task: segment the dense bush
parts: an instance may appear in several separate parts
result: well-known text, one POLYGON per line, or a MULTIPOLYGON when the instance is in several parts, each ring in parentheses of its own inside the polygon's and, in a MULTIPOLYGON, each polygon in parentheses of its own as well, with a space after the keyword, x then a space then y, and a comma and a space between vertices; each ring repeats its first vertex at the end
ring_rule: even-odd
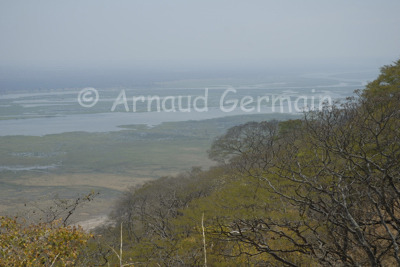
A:
POLYGON ((16 219, 5 217, 0 217, 0 266, 74 266, 84 247, 91 236, 85 232, 80 228, 65 226, 59 221, 54 221, 51 223, 43 223, 26 225, 16 219))

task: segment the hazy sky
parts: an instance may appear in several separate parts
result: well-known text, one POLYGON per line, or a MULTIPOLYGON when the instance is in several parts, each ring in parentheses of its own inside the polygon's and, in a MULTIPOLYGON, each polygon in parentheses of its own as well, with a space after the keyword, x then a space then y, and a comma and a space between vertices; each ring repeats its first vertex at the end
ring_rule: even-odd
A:
POLYGON ((98 0, 62 1, 0 0, 0 66, 100 66, 113 65, 117 66, 145 64, 167 64, 171 62, 179 62, 185 64, 217 64, 235 62, 259 63, 266 62, 344 60, 350 61, 365 60, 377 60, 387 64, 400 57, 400 1, 396 0, 334 0, 304 0, 300 1, 278 0, 273 1, 263 0, 201 0, 197 1, 183 0, 120 0, 106 1, 98 0))

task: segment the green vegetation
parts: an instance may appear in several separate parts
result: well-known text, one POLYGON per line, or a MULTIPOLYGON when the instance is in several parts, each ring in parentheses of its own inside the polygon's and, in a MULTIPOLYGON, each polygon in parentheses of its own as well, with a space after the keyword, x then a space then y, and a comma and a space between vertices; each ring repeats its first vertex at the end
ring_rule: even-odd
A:
MULTIPOLYGON (((92 266, 97 265, 176 266, 400 266, 400 60, 391 65, 383 67, 380 76, 356 96, 342 103, 306 113, 303 118, 283 121, 271 120, 244 121, 241 125, 234 124, 218 128, 216 120, 194 123, 164 124, 152 129, 139 126, 126 126, 128 130, 118 133, 94 135, 91 139, 65 147, 64 164, 74 170, 80 163, 75 157, 87 158, 92 153, 86 152, 74 154, 73 146, 84 147, 96 155, 109 149, 105 144, 111 140, 116 147, 110 149, 110 163, 97 156, 84 161, 92 172, 129 172, 129 160, 134 168, 147 168, 141 157, 150 156, 167 173, 164 177, 131 187, 119 199, 110 215, 115 224, 97 229, 96 238, 89 241, 85 249, 81 249, 84 261, 76 261, 77 265, 92 266), (199 166, 176 176, 169 173, 179 169, 174 163, 187 164, 192 160, 185 161, 191 155, 201 152, 197 157, 201 158, 208 146, 208 157, 219 164, 204 172, 199 166), (171 153, 163 153, 169 148, 171 153)), ((58 202, 66 206, 67 214, 50 212, 52 220, 58 217, 69 219, 71 214, 81 202, 58 202)), ((7 238, 15 223, 6 219, 2 231, 7 238)), ((55 257, 50 248, 51 256, 41 257, 47 262, 55 257)))
POLYGON ((208 120, 164 123, 150 128, 144 125, 130 125, 121 127, 121 131, 105 133, 94 133, 78 132, 39 136, 8 136, 0 137, 0 214, 14 216, 15 212, 24 213, 37 206, 46 207, 52 198, 57 197, 73 199, 92 190, 101 193, 95 202, 74 214, 75 221, 90 219, 95 216, 108 214, 112 207, 113 203, 127 187, 142 183, 166 175, 175 175, 186 170, 191 166, 199 166, 206 168, 214 164, 207 157, 207 150, 215 137, 234 125, 251 120, 261 121, 267 116, 277 119, 285 119, 292 116, 281 114, 265 115, 237 116, 208 120))
MULTIPOLYGON (((400 202, 400 60, 393 65, 382 68, 381 75, 354 98, 319 112, 308 112, 302 120, 252 122, 230 128, 226 133, 215 139, 209 151, 210 158, 220 163, 206 172, 194 167, 191 172, 173 177, 165 177, 130 189, 118 202, 112 216, 118 226, 123 226, 124 258, 138 266, 197 266, 201 265, 220 266, 390 266, 400 265, 400 202)), ((102 234, 103 242, 114 248, 119 248, 120 227, 105 227, 97 231, 102 234)), ((103 264, 119 262, 116 255, 102 249, 92 261, 103 264)))

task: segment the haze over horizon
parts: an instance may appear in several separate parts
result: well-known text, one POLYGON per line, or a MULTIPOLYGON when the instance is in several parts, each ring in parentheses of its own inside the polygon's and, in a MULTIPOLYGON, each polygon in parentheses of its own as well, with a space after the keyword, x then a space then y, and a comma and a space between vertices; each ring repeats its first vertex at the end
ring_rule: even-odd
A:
POLYGON ((85 76, 92 76, 91 80, 108 76, 117 81, 119 76, 130 75, 141 77, 143 73, 163 73, 164 77, 170 74, 194 72, 199 73, 218 71, 267 70, 313 69, 330 68, 355 68, 362 66, 369 68, 378 68, 395 60, 400 57, 400 16, 400 2, 392 0, 378 1, 369 0, 353 2, 341 0, 333 2, 310 0, 300 2, 288 1, 213 1, 207 0, 199 2, 178 0, 170 1, 108 1, 98 0, 57 2, 53 1, 18 1, 4 0, 0 4, 0 90, 19 82, 19 88, 30 83, 47 84, 50 79, 78 80, 85 76))

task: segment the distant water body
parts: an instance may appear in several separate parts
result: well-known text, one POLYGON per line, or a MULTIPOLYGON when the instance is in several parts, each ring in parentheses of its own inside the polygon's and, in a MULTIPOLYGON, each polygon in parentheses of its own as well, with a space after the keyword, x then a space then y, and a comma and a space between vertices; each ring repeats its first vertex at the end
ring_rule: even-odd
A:
POLYGON ((260 111, 246 112, 238 108, 232 110, 228 112, 222 112, 220 102, 221 96, 228 87, 237 89, 236 93, 230 92, 226 100, 234 98, 239 101, 244 98, 250 96, 256 98, 266 94, 271 96, 275 95, 288 96, 293 99, 305 96, 329 95, 333 100, 342 99, 351 95, 355 89, 359 89, 376 76, 376 72, 364 72, 360 73, 318 73, 289 77, 267 76, 256 79, 233 78, 225 79, 172 80, 155 84, 151 87, 144 87, 127 89, 127 102, 130 108, 129 112, 124 112, 124 105, 120 104, 116 110, 112 113, 111 108, 121 89, 117 88, 99 90, 100 99, 95 107, 83 108, 78 104, 77 97, 82 88, 55 90, 36 91, 0 93, 0 136, 13 136, 17 135, 38 136, 68 132, 106 132, 123 130, 122 125, 143 125, 154 126, 166 122, 175 122, 193 120, 204 120, 230 116, 252 114, 270 114, 277 111, 272 109, 272 104, 264 105, 260 111), (203 94, 206 87, 210 87, 206 112, 200 112, 193 110, 189 112, 154 112, 132 112, 132 97, 143 95, 159 95, 161 100, 173 96, 186 95, 198 96, 203 94))
MULTIPOLYGON (((171 113, 167 112, 147 112, 137 113, 121 112, 71 115, 55 117, 0 120, 0 136, 13 136, 18 135, 41 136, 52 134, 58 134, 66 132, 105 132, 118 131, 122 130, 121 125, 141 125, 154 126, 166 122, 175 122, 193 120, 202 120, 218 118, 227 116, 231 116, 247 114, 257 114, 255 113, 244 113, 240 110, 225 113, 217 108, 211 108, 206 112, 192 112, 188 113, 180 112, 171 113)), ((268 112, 264 109, 266 113, 268 112)))

